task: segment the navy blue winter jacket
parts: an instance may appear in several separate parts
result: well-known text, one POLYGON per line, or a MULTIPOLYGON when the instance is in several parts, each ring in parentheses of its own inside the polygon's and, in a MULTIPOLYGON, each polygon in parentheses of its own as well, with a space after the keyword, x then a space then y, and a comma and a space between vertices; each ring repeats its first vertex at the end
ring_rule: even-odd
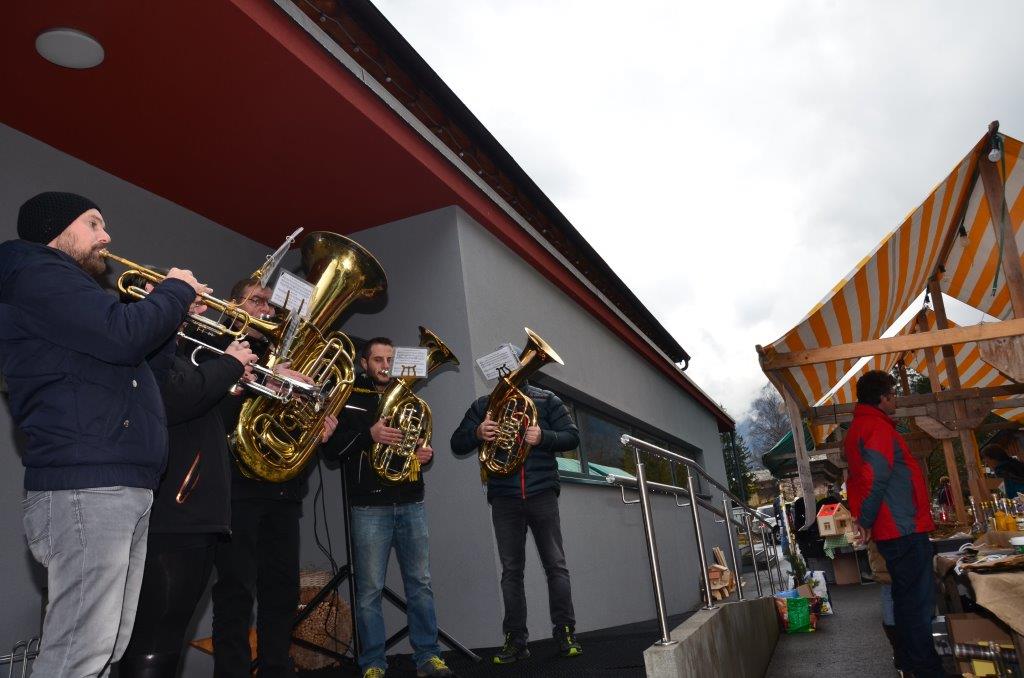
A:
POLYGON ((28 441, 23 453, 26 490, 58 490, 113 486, 156 488, 166 462, 168 438, 163 404, 153 369, 167 371, 173 358, 173 337, 195 295, 191 287, 180 280, 163 281, 146 300, 126 305, 107 292, 69 256, 48 246, 14 239, 0 244, 0 367, 7 383, 11 416, 28 441))
MULTIPOLYGON (((524 499, 550 489, 559 490, 558 468, 555 453, 573 450, 579 446, 579 432, 563 402, 552 392, 527 385, 524 391, 535 403, 538 413, 538 425, 541 430, 541 440, 530 452, 519 471, 507 477, 489 477, 487 484, 488 501, 497 496, 517 496, 524 499)), ((451 448, 456 455, 464 455, 478 449, 480 442, 475 433, 478 426, 484 420, 489 396, 484 396, 474 401, 451 438, 451 448)))

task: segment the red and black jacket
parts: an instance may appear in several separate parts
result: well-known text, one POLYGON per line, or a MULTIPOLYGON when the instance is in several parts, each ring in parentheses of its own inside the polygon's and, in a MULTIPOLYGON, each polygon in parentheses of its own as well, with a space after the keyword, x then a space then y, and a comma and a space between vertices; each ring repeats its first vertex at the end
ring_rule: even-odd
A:
POLYGON ((902 436, 897 432, 894 422, 878 408, 870 405, 858 404, 844 442, 844 454, 849 467, 847 490, 851 512, 861 525, 872 530, 872 538, 877 541, 891 540, 915 533, 926 533, 936 529, 929 510, 927 485, 919 463, 911 454, 902 436))

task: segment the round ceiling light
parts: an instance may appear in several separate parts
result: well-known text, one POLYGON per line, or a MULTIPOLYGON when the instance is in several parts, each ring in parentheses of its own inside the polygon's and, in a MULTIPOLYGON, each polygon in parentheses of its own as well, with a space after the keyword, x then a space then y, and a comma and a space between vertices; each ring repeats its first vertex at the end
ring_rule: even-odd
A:
POLYGON ((103 61, 105 54, 102 45, 93 37, 83 32, 69 28, 55 28, 43 32, 36 38, 35 45, 37 51, 43 58, 57 65, 74 69, 88 69, 99 65, 103 61))

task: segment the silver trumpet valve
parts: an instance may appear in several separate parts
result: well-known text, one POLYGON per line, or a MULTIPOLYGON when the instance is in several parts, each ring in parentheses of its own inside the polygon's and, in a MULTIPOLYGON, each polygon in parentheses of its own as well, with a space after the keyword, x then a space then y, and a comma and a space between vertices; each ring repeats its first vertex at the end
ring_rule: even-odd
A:
MULTIPOLYGON (((274 372, 271 368, 256 363, 251 365, 252 371, 257 378, 252 381, 240 381, 235 387, 242 387, 261 395, 286 404, 297 397, 310 405, 317 413, 321 408, 325 398, 322 387, 285 375, 274 372)), ((187 341, 196 345, 190 356, 192 363, 198 367, 200 354, 205 351, 224 356, 227 352, 193 336, 179 330, 178 336, 187 341)))

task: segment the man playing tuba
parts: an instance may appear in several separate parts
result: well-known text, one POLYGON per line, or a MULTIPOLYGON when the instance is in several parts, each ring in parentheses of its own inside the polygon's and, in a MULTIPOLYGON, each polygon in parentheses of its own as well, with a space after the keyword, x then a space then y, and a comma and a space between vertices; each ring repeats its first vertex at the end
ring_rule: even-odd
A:
MULTIPOLYGON (((422 474, 412 481, 392 484, 383 482, 372 466, 369 451, 374 442, 392 445, 402 443, 403 431, 386 425, 384 418, 375 419, 379 400, 393 380, 391 372, 394 350, 391 339, 377 336, 366 343, 360 353, 361 373, 357 378, 349 401, 339 420, 338 431, 324 451, 325 455, 338 457, 344 465, 351 507, 351 526, 356 590, 355 619, 361 647, 358 662, 364 678, 383 678, 386 668, 385 646, 386 636, 382 608, 382 597, 390 552, 395 549, 402 575, 407 602, 409 636, 418 676, 452 676, 451 672, 439 655, 437 622, 430 578, 427 521, 423 503, 424 489, 422 474)), ((427 464, 433 457, 433 449, 421 441, 415 452, 419 464, 427 464)))
MULTIPOLYGON (((533 446, 523 464, 508 476, 487 474, 487 491, 502 569, 501 586, 505 611, 503 622, 504 646, 493 658, 494 664, 509 664, 529 657, 524 580, 526 531, 531 530, 547 576, 550 612, 554 638, 558 641, 560 654, 569 658, 583 652, 575 637, 575 623, 569 575, 563 548, 558 506, 559 484, 555 454, 577 448, 580 435, 564 404, 555 394, 523 382, 519 387, 537 408, 537 425, 526 428, 525 443, 533 446)), ((496 439, 500 424, 488 416, 489 395, 474 401, 451 438, 451 449, 457 455, 468 455, 482 444, 496 439)))

